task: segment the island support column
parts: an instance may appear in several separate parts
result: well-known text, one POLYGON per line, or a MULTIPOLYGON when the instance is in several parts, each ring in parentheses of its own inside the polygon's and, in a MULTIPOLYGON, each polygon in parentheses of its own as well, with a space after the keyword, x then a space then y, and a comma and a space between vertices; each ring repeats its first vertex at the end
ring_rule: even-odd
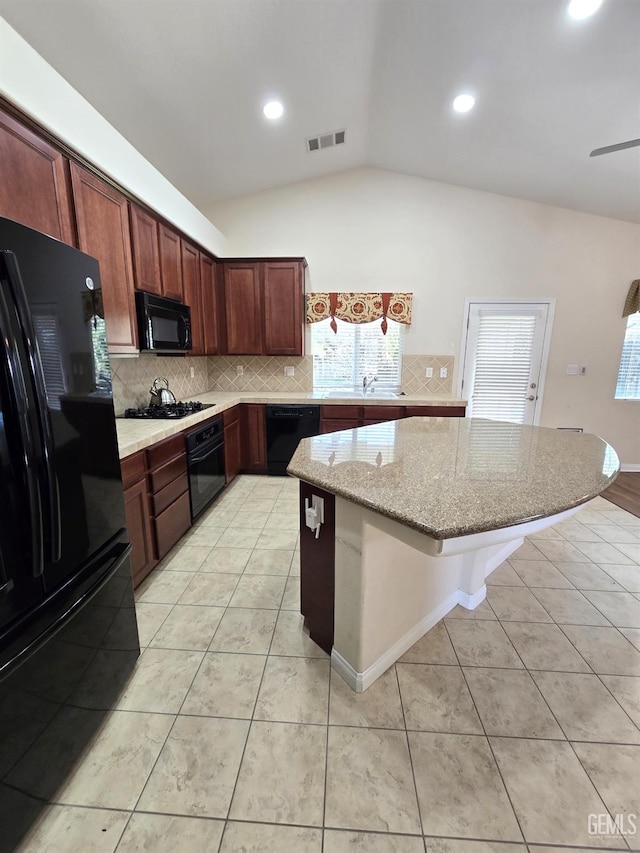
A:
POLYGON ((433 555, 440 545, 436 540, 351 502, 335 497, 335 623, 332 657, 332 665, 356 692, 363 692, 406 651, 458 603, 472 610, 486 597, 485 576, 521 544, 522 539, 448 556, 433 555))

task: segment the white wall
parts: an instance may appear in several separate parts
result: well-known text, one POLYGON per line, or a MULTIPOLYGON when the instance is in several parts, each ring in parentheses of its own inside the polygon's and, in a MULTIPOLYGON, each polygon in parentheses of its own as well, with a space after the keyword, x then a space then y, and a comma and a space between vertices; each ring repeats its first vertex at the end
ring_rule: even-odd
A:
POLYGON ((602 436, 616 448, 623 463, 640 466, 640 402, 613 401, 625 325, 620 314, 629 283, 640 275, 640 226, 624 222, 373 169, 363 168, 272 190, 217 205, 204 211, 227 234, 229 255, 305 255, 309 263, 309 290, 406 290, 414 292, 414 322, 406 337, 407 353, 450 353, 459 358, 465 297, 556 297, 556 308, 541 426, 577 426, 602 436), (587 376, 566 376, 567 363, 587 364, 587 376))
POLYGON ((122 136, 25 41, 0 16, 0 93, 54 134, 183 231, 214 254, 225 255, 225 236, 122 136))

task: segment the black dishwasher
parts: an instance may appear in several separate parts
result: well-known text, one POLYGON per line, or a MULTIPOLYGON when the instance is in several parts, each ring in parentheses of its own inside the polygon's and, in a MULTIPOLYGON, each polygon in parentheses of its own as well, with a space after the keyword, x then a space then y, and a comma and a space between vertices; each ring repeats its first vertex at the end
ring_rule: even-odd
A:
POLYGON ((267 457, 267 472, 271 475, 285 475, 287 467, 301 439, 319 434, 320 416, 320 406, 268 405, 266 409, 267 457))

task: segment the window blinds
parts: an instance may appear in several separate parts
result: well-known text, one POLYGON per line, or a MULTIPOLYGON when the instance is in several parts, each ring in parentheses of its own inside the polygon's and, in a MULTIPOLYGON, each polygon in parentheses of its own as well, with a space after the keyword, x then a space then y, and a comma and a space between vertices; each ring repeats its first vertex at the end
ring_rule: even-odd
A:
POLYGON ((388 326, 387 335, 382 335, 380 327, 382 319, 364 324, 354 324, 339 320, 334 321, 339 325, 338 334, 334 334, 330 326, 331 319, 326 319, 311 326, 314 376, 314 388, 330 388, 361 389, 363 376, 368 374, 377 377, 376 388, 391 390, 399 390, 401 382, 403 340, 403 325, 387 319, 388 326))
POLYGON ((524 423, 534 351, 535 330, 537 316, 533 314, 499 314, 480 310, 478 321, 474 383, 471 398, 471 413, 473 417, 524 423))
POLYGON ((628 317, 626 332, 623 347, 615 395, 615 399, 640 399, 640 313, 636 312, 628 317))

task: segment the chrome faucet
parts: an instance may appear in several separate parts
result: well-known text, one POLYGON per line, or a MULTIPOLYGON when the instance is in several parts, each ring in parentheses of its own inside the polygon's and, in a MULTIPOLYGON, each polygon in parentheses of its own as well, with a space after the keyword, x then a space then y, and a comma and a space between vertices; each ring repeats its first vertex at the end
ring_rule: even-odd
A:
POLYGON ((362 381, 363 389, 363 395, 366 395, 367 391, 370 387, 373 392, 373 385, 377 380, 377 376, 370 374, 365 374, 362 381))

